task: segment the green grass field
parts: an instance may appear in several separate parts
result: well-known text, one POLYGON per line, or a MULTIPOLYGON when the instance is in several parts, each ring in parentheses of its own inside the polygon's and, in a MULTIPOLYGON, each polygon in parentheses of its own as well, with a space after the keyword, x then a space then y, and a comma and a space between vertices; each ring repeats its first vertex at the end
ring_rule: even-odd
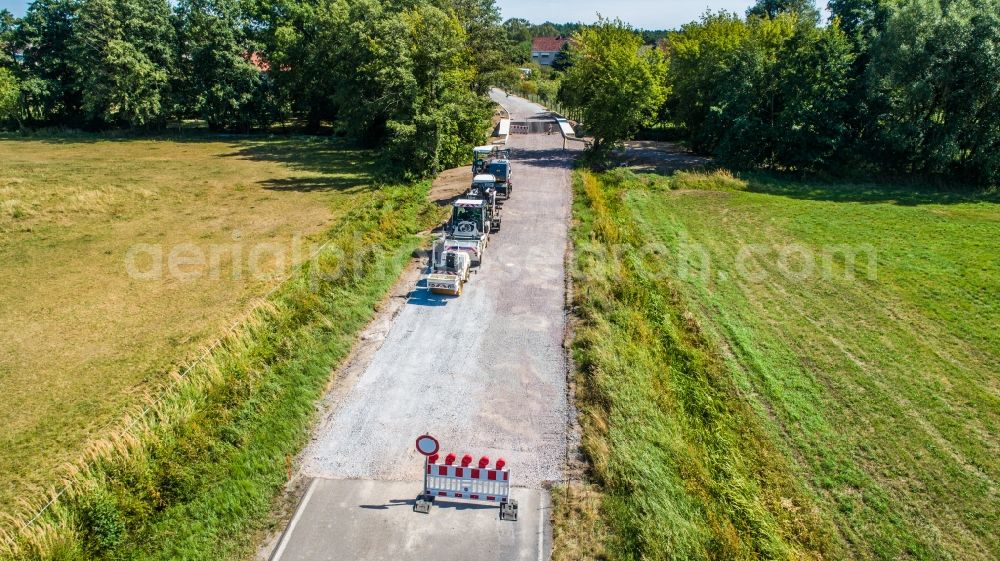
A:
POLYGON ((0 489, 0 512, 23 514, 35 506, 41 490, 55 483, 64 466, 80 458, 92 438, 98 437, 149 394, 156 395, 174 372, 244 315, 251 303, 290 273, 291 262, 303 259, 345 212, 371 196, 371 153, 346 148, 323 139, 294 138, 267 139, 211 137, 118 140, 81 135, 62 138, 24 139, 9 137, 0 139, 0 273, 0 423, 5 427, 0 440, 0 471, 5 477, 0 489), (164 249, 162 259, 143 252, 135 262, 147 273, 157 261, 164 272, 160 277, 137 279, 125 268, 130 247, 138 242, 164 249), (187 277, 171 275, 167 261, 170 251, 186 244, 205 253, 205 262, 178 267, 187 277))
POLYGON ((996 559, 1000 554, 1000 470, 994 460, 1000 448, 1000 199, 992 195, 973 196, 908 187, 791 182, 756 176, 741 180, 725 174, 680 174, 667 178, 616 172, 598 177, 582 171, 577 178, 577 300, 582 321, 576 346, 587 448, 606 493, 602 513, 613 534, 607 549, 621 558, 720 558, 996 559))

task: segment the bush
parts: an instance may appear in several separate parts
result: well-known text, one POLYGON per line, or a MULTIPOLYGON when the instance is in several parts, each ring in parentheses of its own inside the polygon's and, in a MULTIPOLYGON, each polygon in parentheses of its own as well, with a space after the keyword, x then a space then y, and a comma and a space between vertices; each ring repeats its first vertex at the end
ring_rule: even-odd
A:
POLYGON ((123 517, 113 496, 105 491, 97 491, 89 496, 81 508, 80 529, 85 536, 83 542, 90 553, 95 555, 102 556, 121 545, 126 535, 126 527, 123 517))
POLYGON ((20 84, 16 77, 10 70, 0 67, 0 124, 5 122, 14 121, 17 117, 20 84))

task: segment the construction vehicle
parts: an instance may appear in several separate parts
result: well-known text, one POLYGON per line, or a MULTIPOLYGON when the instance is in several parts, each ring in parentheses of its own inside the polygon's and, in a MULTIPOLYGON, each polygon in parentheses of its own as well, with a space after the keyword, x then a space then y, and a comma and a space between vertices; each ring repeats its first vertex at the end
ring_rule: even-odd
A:
POLYGON ((481 265, 483 253, 487 244, 491 224, 488 214, 486 200, 462 198, 452 203, 452 214, 441 236, 433 243, 430 262, 430 273, 427 278, 427 287, 433 293, 459 296, 462 292, 464 283, 468 281, 471 268, 481 265))
POLYGON ((497 197, 496 188, 497 180, 495 176, 487 174, 479 174, 474 177, 469 190, 464 197, 470 200, 479 200, 484 202, 488 222, 490 226, 490 232, 499 230, 501 223, 500 207, 497 202, 497 197))
POLYGON ((482 146, 477 146, 473 148, 473 156, 472 173, 474 176, 482 173, 490 173, 486 170, 491 162, 497 160, 505 160, 509 163, 511 156, 511 149, 493 145, 484 145, 482 146))
POLYGON ((498 197, 505 200, 510 198, 512 191, 512 167, 509 158, 496 158, 489 161, 486 165, 482 173, 494 176, 495 180, 494 190, 496 191, 498 197))
POLYGON ((443 251, 460 251, 468 253, 471 261, 470 266, 477 267, 481 264, 483 252, 488 242, 491 225, 487 212, 487 205, 485 201, 464 198, 455 201, 452 205, 452 214, 445 227, 443 251))
POLYGON ((482 146, 477 146, 473 148, 473 158, 472 171, 473 175, 479 174, 491 158, 496 147, 491 145, 486 145, 482 146))
POLYGON ((461 249, 456 246, 450 246, 447 234, 436 240, 432 248, 431 259, 431 271, 427 278, 427 287, 432 293, 459 296, 463 292, 464 283, 468 281, 472 262, 469 251, 461 249))

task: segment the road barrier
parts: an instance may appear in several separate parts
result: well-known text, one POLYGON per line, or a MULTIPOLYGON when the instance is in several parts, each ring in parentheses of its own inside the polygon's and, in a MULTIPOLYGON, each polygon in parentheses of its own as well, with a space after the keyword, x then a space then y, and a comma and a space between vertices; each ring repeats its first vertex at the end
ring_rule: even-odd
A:
POLYGON ((530 128, 527 123, 510 123, 510 134, 529 134, 530 128))
POLYGON ((510 473, 503 458, 498 459, 493 468, 489 468, 490 458, 484 456, 479 459, 476 468, 472 466, 473 457, 468 454, 463 455, 459 465, 454 465, 458 457, 453 452, 446 456, 443 464, 438 464, 437 443, 435 439, 432 446, 427 439, 434 439, 428 435, 423 435, 417 442, 417 450, 425 455, 424 488, 422 492, 417 498, 413 508, 415 512, 428 513, 436 498, 448 498, 495 503, 500 506, 500 519, 517 521, 517 501, 510 497, 510 473))

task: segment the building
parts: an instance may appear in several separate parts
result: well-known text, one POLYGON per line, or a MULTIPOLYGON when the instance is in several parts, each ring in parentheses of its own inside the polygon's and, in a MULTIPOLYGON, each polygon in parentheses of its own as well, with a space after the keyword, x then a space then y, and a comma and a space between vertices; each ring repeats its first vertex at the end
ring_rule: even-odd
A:
POLYGON ((532 40, 532 61, 541 65, 550 66, 553 62, 557 53, 569 42, 569 38, 559 37, 537 37, 532 40))
POLYGON ((270 70, 270 64, 264 58, 262 54, 258 52, 248 52, 244 54, 244 59, 251 63, 254 66, 262 73, 268 73, 270 70))

